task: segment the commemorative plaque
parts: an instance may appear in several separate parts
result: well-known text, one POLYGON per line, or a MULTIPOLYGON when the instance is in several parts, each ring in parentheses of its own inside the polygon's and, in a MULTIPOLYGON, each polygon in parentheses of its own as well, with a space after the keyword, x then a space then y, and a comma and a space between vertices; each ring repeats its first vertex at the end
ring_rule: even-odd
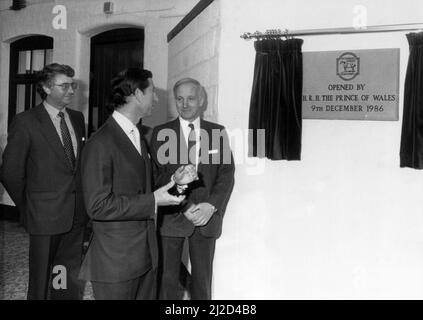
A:
POLYGON ((371 49, 369 50, 357 50, 335 51, 303 52, 303 79, 302 110, 304 119, 330 119, 353 120, 377 120, 398 121, 399 89, 399 49, 371 49))

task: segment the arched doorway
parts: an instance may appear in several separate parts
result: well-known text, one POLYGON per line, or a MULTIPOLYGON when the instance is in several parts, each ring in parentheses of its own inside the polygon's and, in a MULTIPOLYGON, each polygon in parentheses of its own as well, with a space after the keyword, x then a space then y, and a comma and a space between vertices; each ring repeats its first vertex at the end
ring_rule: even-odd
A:
POLYGON ((112 111, 107 107, 110 90, 110 81, 116 73, 126 68, 133 67, 143 67, 144 47, 144 29, 138 28, 120 28, 104 32, 92 37, 91 40, 90 81, 89 100, 89 110, 88 133, 89 135, 100 127, 107 119, 112 111))

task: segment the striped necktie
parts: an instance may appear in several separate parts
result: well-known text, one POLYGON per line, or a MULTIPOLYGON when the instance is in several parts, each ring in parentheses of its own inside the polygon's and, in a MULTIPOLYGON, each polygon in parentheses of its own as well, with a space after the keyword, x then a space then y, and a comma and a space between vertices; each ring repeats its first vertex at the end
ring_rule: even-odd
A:
POLYGON ((191 123, 188 125, 191 130, 190 130, 188 138, 188 162, 191 164, 195 165, 196 163, 197 150, 196 145, 196 137, 194 127, 195 126, 191 123))
POLYGON ((63 144, 66 156, 68 159, 72 170, 74 170, 75 166, 75 156, 73 148, 71 136, 67 125, 64 117, 65 117, 64 113, 60 111, 57 115, 61 118, 60 122, 60 126, 63 144))

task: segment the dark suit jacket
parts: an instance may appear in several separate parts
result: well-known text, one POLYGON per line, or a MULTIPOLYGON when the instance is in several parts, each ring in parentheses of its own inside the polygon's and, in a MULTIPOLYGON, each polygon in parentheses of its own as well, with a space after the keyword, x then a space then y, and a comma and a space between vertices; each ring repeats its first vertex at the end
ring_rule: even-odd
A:
POLYGON ((83 203, 79 169, 81 152, 85 130, 84 118, 82 113, 67 108, 78 142, 77 148, 76 169, 72 171, 68 162, 63 146, 49 115, 42 103, 34 108, 17 115, 9 128, 8 142, 3 155, 3 161, 0 174, 1 180, 12 199, 18 207, 22 221, 27 231, 31 234, 48 235, 64 233, 70 230, 72 226, 74 215, 78 215, 77 220, 83 223, 86 219, 86 214, 83 203))
POLYGON ((136 278, 140 276, 151 268, 157 267, 157 242, 155 232, 155 200, 151 189, 152 179, 152 168, 145 143, 142 138, 142 158, 112 115, 101 128, 88 140, 82 156, 81 168, 84 197, 88 213, 93 223, 93 235, 86 255, 82 265, 80 275, 81 279, 105 282, 120 282, 136 278))
MULTIPOLYGON (((234 181, 234 164, 227 134, 223 126, 208 121, 200 120, 201 133, 200 156, 198 167, 199 180, 190 184, 187 193, 187 199, 189 203, 197 204, 201 202, 207 202, 215 206, 217 210, 210 219, 207 225, 200 227, 200 232, 207 237, 217 238, 221 235, 222 227, 222 220, 225 213, 227 203, 232 192, 234 181)), ((174 120, 154 128, 151 141, 152 156, 154 160, 155 182, 157 187, 166 184, 175 170, 183 164, 187 164, 187 147, 178 118, 174 120), (177 160, 167 164, 163 163, 163 155, 169 159, 177 160), (169 132, 173 137, 169 137, 169 132), (164 152, 168 148, 168 153, 164 152)), ((186 219, 182 212, 187 206, 160 207, 158 218, 159 231, 162 236, 187 237, 192 234, 195 228, 191 221, 186 219)))

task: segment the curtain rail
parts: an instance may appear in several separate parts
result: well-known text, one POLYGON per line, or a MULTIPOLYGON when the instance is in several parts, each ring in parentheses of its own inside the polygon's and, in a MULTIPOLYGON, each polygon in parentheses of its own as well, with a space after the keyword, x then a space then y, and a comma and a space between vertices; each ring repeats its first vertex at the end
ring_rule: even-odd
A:
POLYGON ((244 32, 240 37, 245 40, 249 40, 253 38, 259 39, 262 38, 269 38, 288 37, 299 36, 320 35, 343 34, 371 33, 386 32, 408 31, 419 30, 423 30, 423 23, 412 23, 408 24, 403 24, 383 25, 371 26, 356 28, 352 27, 334 28, 330 28, 298 30, 290 31, 287 29, 283 30, 277 29, 271 29, 267 30, 263 33, 259 31, 252 33, 244 32))

